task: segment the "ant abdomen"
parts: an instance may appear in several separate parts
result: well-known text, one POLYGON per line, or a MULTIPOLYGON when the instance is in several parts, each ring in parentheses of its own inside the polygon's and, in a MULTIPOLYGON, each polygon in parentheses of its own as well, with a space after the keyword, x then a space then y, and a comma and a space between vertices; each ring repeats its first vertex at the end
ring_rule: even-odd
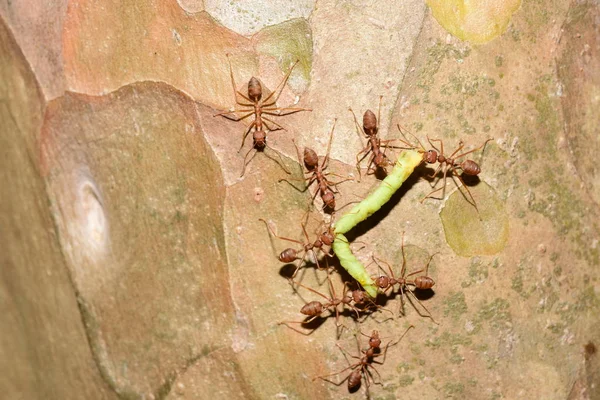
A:
POLYGON ((360 385, 362 378, 362 370, 360 369, 356 369, 349 375, 348 380, 348 390, 350 391, 356 388, 360 385))
POLYGON ((279 261, 281 262, 290 263, 296 260, 297 258, 297 250, 296 250, 292 248, 288 248, 283 251, 282 251, 278 257, 279 261))
POLYGON ((366 134, 370 136, 371 135, 375 134, 377 130, 377 119, 375 115, 371 110, 366 110, 363 116, 363 128, 366 134))
POLYGON ((420 276, 415 278, 414 283, 416 288, 424 290, 430 289, 435 285, 435 281, 430 277, 426 276, 420 276))
POLYGON ((259 81, 254 77, 253 77, 249 80, 248 87, 248 96, 251 100, 256 102, 260 100, 262 96, 262 87, 259 81))
POLYGON ((315 316, 321 314, 323 311, 323 304, 317 301, 311 301, 303 306, 300 311, 303 314, 309 316, 315 316))
POLYGON ((304 150, 304 162, 306 167, 309 171, 313 171, 318 165, 319 161, 318 156, 314 150, 310 148, 306 147, 304 150))
POLYGON ((482 171, 477 163, 471 160, 465 160, 460 164, 460 168, 464 171, 462 172, 468 175, 473 176, 479 175, 478 174, 482 171))

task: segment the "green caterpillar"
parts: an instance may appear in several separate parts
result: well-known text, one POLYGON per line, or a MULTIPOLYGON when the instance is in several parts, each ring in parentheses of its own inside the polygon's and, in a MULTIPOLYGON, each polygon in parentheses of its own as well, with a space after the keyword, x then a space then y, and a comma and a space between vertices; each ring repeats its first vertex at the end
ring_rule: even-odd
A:
POLYGON ((359 282, 367 293, 373 298, 377 296, 377 287, 365 268, 351 252, 348 241, 344 235, 358 224, 364 220, 382 207, 400 187, 407 178, 411 175, 414 170, 423 160, 423 154, 417 151, 411 150, 407 150, 402 153, 397 160, 392 171, 370 195, 354 207, 337 221, 334 229, 335 239, 332 245, 332 249, 340 261, 341 266, 346 269, 351 276, 359 282))

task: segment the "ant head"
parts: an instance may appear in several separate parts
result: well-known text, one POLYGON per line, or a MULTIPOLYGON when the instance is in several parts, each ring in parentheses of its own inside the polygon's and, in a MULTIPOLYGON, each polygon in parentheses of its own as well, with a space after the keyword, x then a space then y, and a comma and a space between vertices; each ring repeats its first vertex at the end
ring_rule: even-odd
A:
POLYGON ((248 85, 248 95, 251 100, 256 102, 260 100, 262 96, 262 87, 259 81, 254 77, 252 77, 249 82, 248 85))
POLYGON ((377 119, 375 115, 371 110, 368 110, 364 113, 363 118, 363 128, 366 134, 370 136, 376 134, 377 130, 377 119))
POLYGON ((436 162, 438 158, 438 153, 434 150, 429 150, 424 153, 424 159, 428 164, 432 164, 436 162))
POLYGON ((479 175, 478 174, 482 171, 477 163, 471 160, 465 160, 460 164, 460 168, 464 171, 462 172, 468 175, 473 176, 479 175))
POLYGON ((331 228, 324 232, 320 235, 320 241, 324 244, 328 246, 331 246, 335 238, 334 236, 331 228))
POLYGON ((352 297, 353 301, 357 304, 361 304, 367 301, 367 296, 365 292, 361 290, 356 290, 352 291, 352 297))
POLYGON ((385 154, 381 152, 378 152, 375 156, 373 160, 373 163, 378 167, 386 171, 386 167, 391 166, 393 166, 392 165, 391 161, 387 158, 385 154))
POLYGON ((369 346, 372 348, 379 348, 381 344, 381 340, 379 334, 380 333, 376 330, 375 329, 372 333, 371 337, 369 339, 369 346))
POLYGON ((388 288, 390 284, 390 278, 387 276, 380 276, 375 279, 375 283, 379 288, 384 289, 388 288))
POLYGON ((266 145, 266 133, 262 130, 255 130, 253 134, 254 146, 255 148, 260 149, 264 148, 266 145))
POLYGON ((306 147, 304 150, 304 161, 306 168, 310 171, 314 170, 318 165, 318 156, 314 150, 310 148, 306 147))
POLYGON ((351 292, 346 292, 343 296, 341 300, 341 303, 346 304, 350 304, 353 300, 353 293, 351 292))

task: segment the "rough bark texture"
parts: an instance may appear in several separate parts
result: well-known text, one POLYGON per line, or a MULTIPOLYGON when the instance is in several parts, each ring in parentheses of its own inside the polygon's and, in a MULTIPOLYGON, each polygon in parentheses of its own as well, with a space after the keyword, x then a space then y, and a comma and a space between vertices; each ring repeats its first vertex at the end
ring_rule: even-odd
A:
MULTIPOLYGON (((548 0, 507 6, 508 14, 486 1, 484 11, 468 9, 465 16, 450 14, 455 8, 430 11, 422 1, 297 1, 272 4, 199 1, 54 1, 0 2, 0 305, 0 389, 10 399, 151 398, 337 399, 364 396, 366 384, 357 393, 314 378, 342 370, 348 365, 336 343, 354 356, 358 352, 353 333, 380 330, 384 344, 398 339, 410 324, 415 326, 400 343, 390 348, 369 389, 372 398, 600 399, 600 286, 600 177, 595 157, 600 149, 600 23, 598 2, 548 0), (301 287, 295 294, 285 278, 290 269, 277 261, 276 254, 295 244, 271 236, 262 218, 281 236, 306 241, 300 225, 315 187, 303 193, 280 179, 301 177, 292 138, 324 155, 333 120, 337 118, 328 170, 341 176, 356 175, 356 155, 366 144, 357 134, 349 107, 360 117, 367 108, 376 112, 382 95, 380 134, 384 139, 399 138, 398 123, 430 147, 427 138, 444 140, 444 153, 451 154, 462 139, 470 150, 492 137, 484 151, 469 155, 483 168, 478 181, 468 183, 480 213, 449 180, 445 200, 421 199, 431 191, 430 167, 421 167, 383 208, 347 234, 355 252, 373 274, 379 273, 372 255, 391 263, 397 276, 402 265, 401 239, 403 231, 408 272, 419 270, 435 252, 429 271, 437 285, 405 306, 399 318, 400 296, 386 301, 385 310, 357 323, 347 311, 338 320, 346 326, 337 341, 334 316, 317 322, 311 336, 302 335, 277 323, 303 320, 299 310, 306 302, 325 299, 301 287), (295 60, 299 61, 277 104, 314 110, 276 119, 286 129, 268 133, 266 153, 257 153, 239 178, 253 135, 238 152, 249 119, 236 123, 213 115, 235 106, 226 56, 229 52, 237 88, 244 94, 251 75, 260 79, 266 94, 274 90, 295 60), (444 27, 474 41, 476 45, 453 37, 444 27), (423 316, 425 306, 438 324, 423 316)), ((338 206, 364 198, 380 181, 363 173, 362 180, 339 185, 338 206)), ((328 296, 324 272, 309 267, 295 279, 328 296)), ((311 242, 323 216, 313 209, 306 229, 311 242)), ((338 295, 347 276, 338 268, 331 277, 338 295)), ((339 383, 347 371, 331 379, 339 383)), ((367 339, 358 334, 363 350, 367 339)))

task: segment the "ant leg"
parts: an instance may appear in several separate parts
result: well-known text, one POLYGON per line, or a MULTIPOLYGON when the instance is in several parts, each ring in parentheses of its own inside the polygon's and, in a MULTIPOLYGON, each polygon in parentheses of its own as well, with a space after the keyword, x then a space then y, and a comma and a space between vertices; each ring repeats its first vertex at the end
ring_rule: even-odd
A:
POLYGON ((300 165, 303 172, 304 170, 302 167, 304 163, 303 162, 300 151, 299 147, 298 147, 294 138, 292 138, 292 141, 295 147, 297 154, 298 162, 300 165))
POLYGON ((383 96, 381 94, 380 96, 378 109, 377 126, 377 133, 379 130, 379 125, 381 121, 381 115, 380 117, 381 112, 382 100, 383 96))
MULTIPOLYGON (((389 342, 386 346, 383 353, 382 352, 383 358, 383 359, 381 362, 382 365, 385 361, 388 348, 394 346, 400 342, 408 332, 411 329, 415 327, 412 325, 410 325, 397 341, 393 342, 389 342)), ((378 356, 382 354, 377 355, 378 356)))
POLYGON ((425 268, 411 273, 406 276, 406 277, 410 277, 411 276, 419 273, 425 271, 424 275, 427 276, 428 272, 428 269, 433 257, 438 254, 440 254, 437 252, 430 256, 425 268))
POLYGON ((255 114, 254 111, 248 112, 248 110, 231 110, 233 111, 229 111, 223 112, 213 115, 214 117, 218 116, 222 116, 227 119, 233 121, 238 122, 247 118, 250 116, 255 114), (242 113, 246 112, 248 113, 240 117, 233 117, 228 114, 234 114, 237 112, 242 112, 242 113))
POLYGON ((332 172, 328 172, 322 175, 324 176, 324 177, 332 175, 340 178, 344 178, 343 180, 336 182, 329 181, 329 180, 325 178, 325 181, 328 187, 335 187, 337 190, 337 185, 338 185, 344 182, 354 180, 351 178, 346 178, 341 175, 332 172))
POLYGON ((285 128, 276 122, 266 117, 262 116, 263 122, 263 123, 267 128, 269 131, 286 130, 285 128), (267 121, 277 126, 276 129, 272 129, 265 121, 267 121))
POLYGON ((256 126, 256 120, 252 122, 244 133, 242 139, 242 143, 238 151, 238 153, 241 151, 245 143, 245 141, 249 133, 251 132, 252 128, 256 126))
POLYGON ((338 375, 350 369, 354 369, 359 364, 354 364, 356 365, 351 365, 335 373, 330 374, 321 376, 314 377, 312 380, 321 379, 337 386, 339 386, 345 382, 351 376, 349 375, 344 379, 341 382, 337 383, 327 379, 325 379, 329 377, 338 375))
MULTIPOLYGON (((395 139, 407 145, 410 149, 414 149, 418 148, 412 144, 409 140, 404 133, 402 128, 400 124, 397 124, 397 127, 400 133, 405 140, 399 139, 395 139)), ((406 130, 417 142, 419 144, 420 148, 424 153, 425 149, 425 148, 420 140, 413 134, 410 131, 406 130)))
POLYGON ((460 175, 456 172, 455 168, 452 168, 452 172, 451 176, 452 180, 456 183, 456 181, 454 181, 454 177, 458 178, 462 186, 457 184, 457 188, 460 190, 464 197, 464 194, 460 188, 463 187, 467 192, 470 198, 470 202, 465 196, 465 198, 470 204, 474 206, 477 212, 479 213, 479 211, 476 202, 469 189, 460 175))
POLYGON ((241 177, 244 175, 247 165, 251 162, 258 152, 257 150, 254 149, 254 147, 247 152, 244 158, 244 164, 240 177, 241 177), (246 161, 248 156, 252 150, 255 150, 255 151, 251 158, 247 161, 246 161))
MULTIPOLYGON (((438 167, 435 170, 429 177, 430 178, 435 178, 436 176, 439 172, 443 166, 443 163, 439 163, 438 167)), ((433 185, 434 188, 437 183, 437 182, 433 185)))
POLYGON ((425 317, 429 318, 437 325, 439 325, 435 320, 432 315, 430 311, 427 308, 410 290, 406 289, 407 297, 409 301, 413 307, 421 317, 425 317), (412 301, 410 296, 428 313, 426 314, 422 314, 422 312, 416 307, 412 301))
POLYGON ((400 285, 399 289, 400 295, 400 306, 399 315, 406 316, 405 305, 404 298, 405 288, 404 290, 404 285, 400 285))
POLYGON ((265 151, 263 151, 264 155, 277 163, 287 174, 291 174, 291 171, 290 171, 286 168, 283 160, 280 153, 276 150, 270 146, 266 145, 265 144, 265 149, 268 149, 276 154, 279 160, 276 159, 270 155, 265 151))
MULTIPOLYGON (((239 103, 237 96, 238 94, 243 98, 251 103, 253 103, 253 101, 238 91, 236 86, 232 69, 231 61, 229 53, 227 53, 226 56, 228 60, 230 71, 230 76, 233 90, 234 94, 234 98, 237 104, 246 106, 244 105, 247 105, 240 102, 239 103)), ((255 104, 250 104, 247 106, 252 106, 255 104)))
POLYGON ((267 222, 265 219, 261 218, 258 220, 264 222, 268 229, 272 235, 279 239, 284 240, 302 245, 305 245, 302 242, 297 240, 280 236, 276 234, 272 228, 267 222))
POLYGON ((297 60, 292 66, 284 78, 278 85, 273 92, 270 93, 263 101, 263 105, 268 106, 275 104, 279 98, 295 66, 298 64, 299 60, 297 60), (268 102, 271 98, 279 89, 279 94, 276 95, 273 99, 271 103, 268 102))
POLYGON ((321 165, 321 170, 323 170, 327 168, 329 160, 331 145, 334 131, 337 121, 337 117, 335 120, 334 118, 334 123, 331 129, 328 146, 326 155, 321 165))
POLYGON ((360 133, 363 133, 363 135, 367 136, 363 129, 359 124, 356 116, 352 108, 349 108, 349 111, 352 113, 354 120, 355 125, 357 129, 357 133, 359 137, 360 138, 362 142, 362 136, 361 138, 360 133))
POLYGON ((313 335, 311 334, 315 332, 315 329, 310 330, 308 333, 300 330, 288 324, 296 323, 300 324, 304 324, 308 323, 308 320, 305 321, 283 321, 276 324, 279 325, 283 325, 292 330, 305 336, 308 336, 313 335))
MULTIPOLYGON (((381 140, 380 143, 380 147, 396 149, 407 149, 406 147, 398 146, 392 146, 387 144, 389 143, 399 141, 403 143, 405 143, 403 140, 399 139, 389 139, 385 140, 381 140)), ((408 149, 412 149, 415 147, 411 147, 408 149)))
POLYGON ((373 364, 375 363, 379 364, 383 364, 378 362, 373 361, 373 362, 369 364, 364 367, 364 373, 366 385, 368 386, 370 385, 369 380, 370 377, 372 384, 382 385, 382 378, 380 374, 373 364), (375 381, 374 377, 370 371, 371 368, 377 374, 379 381, 380 382, 375 381))
POLYGON ((302 193, 307 191, 311 184, 315 181, 315 177, 314 176, 310 178, 311 179, 307 178, 301 179, 285 178, 279 179, 278 182, 279 183, 283 181, 287 182, 288 184, 297 190, 302 193), (289 181, 307 181, 305 180, 309 179, 308 182, 304 188, 305 189, 299 189, 289 181))
POLYGON ((446 158, 454 160, 455 156, 458 152, 464 148, 464 143, 461 141, 460 140, 458 148, 448 157, 446 158))
POLYGON ((306 289, 324 298, 328 301, 330 301, 330 299, 325 295, 317 291, 298 282, 291 280, 290 281, 297 285, 306 289))
POLYGON ((377 171, 377 167, 375 164, 375 154, 372 154, 371 158, 370 158, 367 170, 367 175, 372 175, 376 173, 377 171))
POLYGON ((443 141, 440 139, 430 139, 427 135, 427 139, 430 144, 439 154, 444 155, 443 146, 443 141), (432 143, 433 141, 441 143, 440 144, 441 150, 439 149, 432 143))
POLYGON ((458 155, 454 158, 459 158, 464 157, 464 156, 474 152, 484 147, 485 147, 488 142, 494 140, 491 138, 489 138, 480 146, 474 149, 464 153, 458 155))
POLYGON ((447 166, 444 170, 443 178, 442 179, 443 183, 441 187, 432 191, 421 200, 421 204, 426 198, 434 198, 439 200, 443 200, 445 197, 445 192, 447 175, 448 169, 452 168, 454 167, 447 166), (441 198, 433 197, 432 194, 437 192, 439 191, 442 190, 442 196, 441 198))
POLYGON ((371 147, 371 142, 369 141, 365 147, 358 154, 357 152, 356 158, 357 162, 356 163, 356 167, 359 174, 359 182, 362 177, 361 175, 360 164, 369 154, 371 150, 370 145, 371 147), (365 154, 359 159, 359 156, 363 153, 365 154))
POLYGON ((284 116, 293 114, 304 111, 312 111, 312 109, 295 107, 280 108, 275 108, 271 107, 267 108, 263 108, 261 113, 273 116, 284 116))
POLYGON ((403 230, 402 235, 401 245, 402 259, 401 278, 405 278, 406 270, 406 259, 404 245, 404 241, 405 233, 403 230))
POLYGON ((378 261, 379 261, 386 265, 388 268, 390 275, 394 280, 395 278, 395 276, 392 269, 390 264, 383 260, 384 259, 377 258, 374 256, 372 256, 373 260, 384 273, 386 273, 385 272, 381 266, 378 261))

